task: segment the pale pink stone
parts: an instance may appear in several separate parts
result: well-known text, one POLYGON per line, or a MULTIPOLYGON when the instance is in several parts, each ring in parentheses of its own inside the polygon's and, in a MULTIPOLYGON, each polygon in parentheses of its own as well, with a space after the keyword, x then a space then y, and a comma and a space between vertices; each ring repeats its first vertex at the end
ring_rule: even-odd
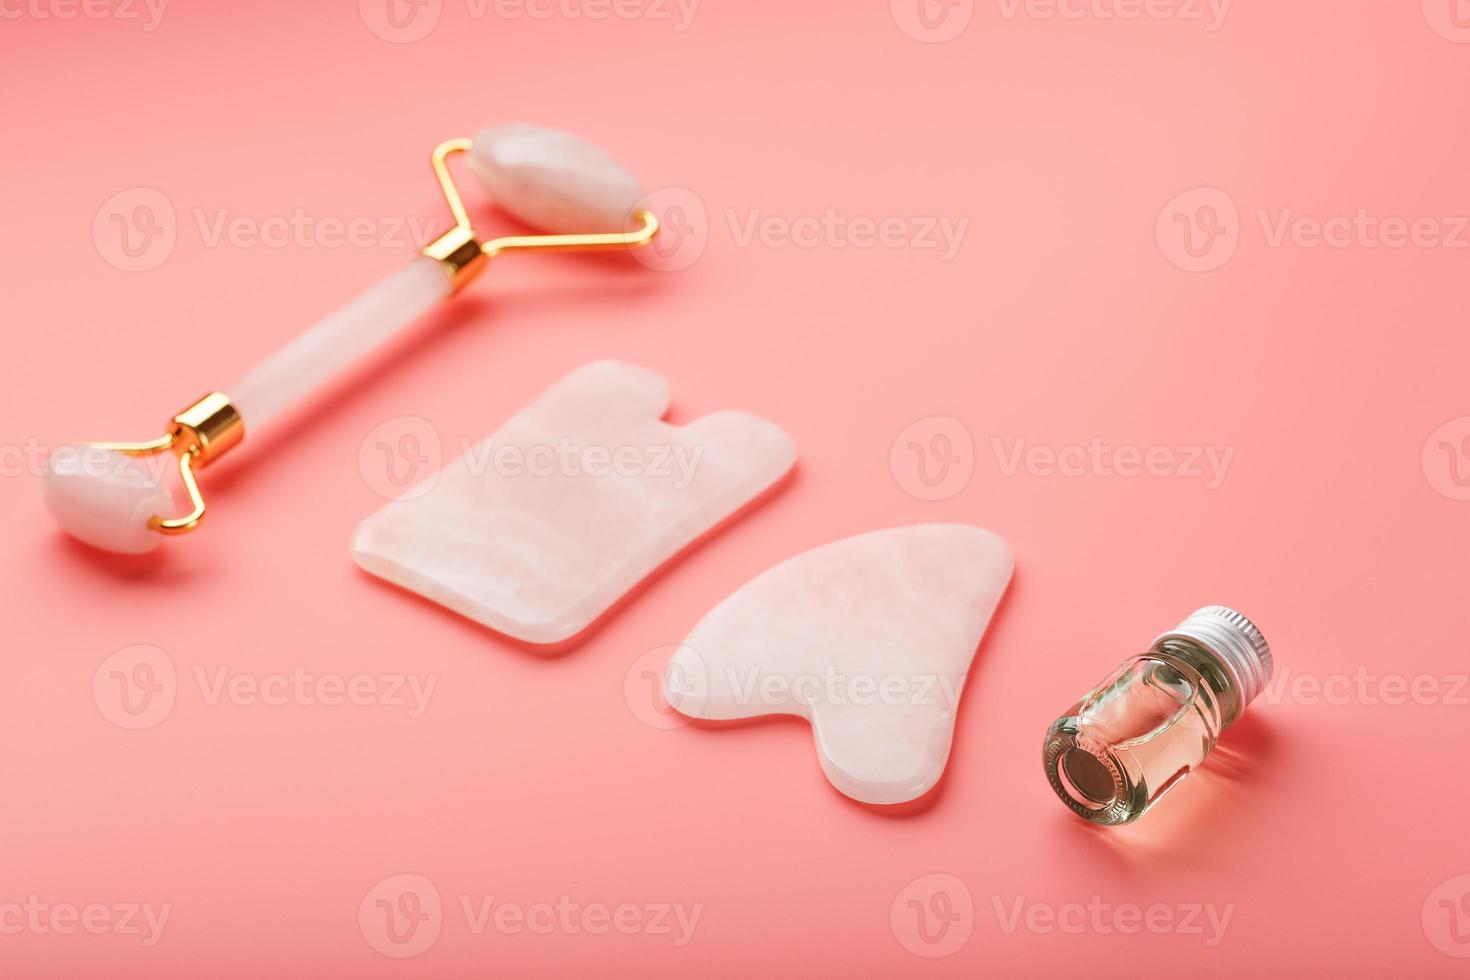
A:
MULTIPOLYGON (((138 459, 95 447, 76 444, 59 446, 49 455, 41 486, 44 503, 61 526, 75 537, 98 548, 118 553, 139 554, 154 550, 162 541, 162 535, 148 528, 149 519, 155 515, 169 516, 173 506, 170 493, 162 486, 155 472, 138 459)), ((170 462, 173 456, 159 457, 170 462)))
POLYGON ((352 544, 354 558, 364 569, 517 639, 536 644, 559 643, 582 632, 652 571, 776 483, 794 465, 795 451, 791 439, 772 423, 740 411, 717 412, 680 427, 660 421, 669 401, 668 383, 651 371, 619 362, 597 362, 572 371, 475 448, 359 525, 352 544))
POLYGON ((794 556, 759 575, 721 602, 697 625, 673 656, 664 680, 668 702, 686 715, 707 719, 730 719, 791 713, 810 720, 821 766, 831 783, 844 794, 864 803, 895 804, 917 799, 938 782, 950 752, 959 694, 978 644, 1011 577, 1013 564, 1009 545, 993 533, 973 526, 936 524, 894 528, 843 539, 794 556))
POLYGON ((304 398, 429 311, 451 293, 451 281, 441 262, 420 257, 388 276, 287 343, 226 391, 244 421, 247 433, 255 433, 278 414, 304 398))
POLYGON ((483 128, 474 138, 470 157, 472 169, 480 176, 498 206, 536 228, 552 233, 622 232, 627 227, 633 207, 646 194, 638 180, 606 152, 566 132, 522 124, 483 128))

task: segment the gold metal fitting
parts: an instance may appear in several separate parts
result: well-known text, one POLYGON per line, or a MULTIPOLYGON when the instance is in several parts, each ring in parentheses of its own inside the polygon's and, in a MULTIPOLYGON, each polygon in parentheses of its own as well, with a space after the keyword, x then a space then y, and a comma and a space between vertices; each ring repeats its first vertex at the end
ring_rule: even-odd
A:
POLYGON ((192 505, 191 513, 172 519, 156 514, 150 518, 149 527, 163 534, 176 535, 194 530, 205 517, 206 505, 193 472, 210 464, 243 440, 245 431, 243 419, 226 395, 213 391, 171 418, 168 433, 158 439, 139 443, 94 443, 90 445, 132 456, 147 456, 171 451, 177 455, 180 478, 192 505))
POLYGON ((470 229, 456 226, 423 249, 422 254, 439 261, 444 265, 456 292, 476 279, 488 261, 481 244, 470 229))
POLYGON ((244 421, 227 396, 214 391, 172 418, 174 443, 192 447, 195 454, 194 466, 201 469, 244 440, 244 421))
POLYGON ((519 251, 553 251, 625 249, 641 247, 652 241, 659 229, 659 221, 652 211, 640 210, 637 215, 643 226, 631 232, 553 235, 507 236, 481 243, 474 231, 462 198, 448 169, 448 159, 452 154, 468 152, 474 144, 464 137, 441 142, 431 154, 431 164, 455 224, 452 228, 422 250, 421 254, 443 263, 457 293, 483 272, 488 260, 504 252, 519 251))

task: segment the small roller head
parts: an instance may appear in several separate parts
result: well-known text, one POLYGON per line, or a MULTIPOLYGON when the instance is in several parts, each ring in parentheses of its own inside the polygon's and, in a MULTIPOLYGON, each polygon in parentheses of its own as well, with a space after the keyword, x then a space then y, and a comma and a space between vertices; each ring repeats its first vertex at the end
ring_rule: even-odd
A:
POLYGON ((92 546, 117 553, 140 554, 151 551, 161 543, 164 537, 149 528, 152 516, 169 513, 173 499, 156 474, 138 459, 97 447, 73 444, 57 447, 48 458, 40 489, 46 506, 61 526, 76 538, 92 546))
POLYGON ((646 192, 638 180, 606 152, 566 132, 524 124, 489 126, 475 135, 470 155, 471 165, 500 207, 526 223, 551 234, 577 234, 625 231, 636 205, 646 192))

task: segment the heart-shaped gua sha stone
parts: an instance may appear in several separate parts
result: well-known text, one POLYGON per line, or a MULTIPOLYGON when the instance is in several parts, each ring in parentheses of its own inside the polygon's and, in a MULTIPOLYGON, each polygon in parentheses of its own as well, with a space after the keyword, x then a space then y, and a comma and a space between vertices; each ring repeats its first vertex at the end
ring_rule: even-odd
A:
POLYGON ((716 412, 679 427, 661 420, 671 397, 667 383, 654 372, 623 363, 601 361, 576 369, 423 486, 414 488, 360 524, 351 547, 360 567, 509 636, 534 644, 557 644, 581 633, 651 572, 776 483, 795 463, 795 448, 789 436, 771 422, 743 412, 716 412))
POLYGON ((170 513, 173 498, 154 473, 138 459, 107 449, 79 444, 58 445, 49 456, 41 481, 41 493, 46 506, 61 526, 78 539, 100 549, 125 554, 141 554, 154 550, 164 538, 149 527, 151 517, 170 513))
POLYGON ((880 530, 836 541, 793 557, 764 572, 730 595, 701 620, 673 656, 665 676, 665 695, 672 706, 691 717, 721 721, 770 714, 794 714, 810 720, 821 765, 830 782, 844 794, 863 803, 898 804, 920 797, 938 782, 949 755, 960 691, 977 647, 1010 580, 1014 561, 1007 543, 991 532, 974 526, 931 524, 880 530))
POLYGON ((645 193, 640 182, 605 151, 566 132, 523 124, 491 126, 476 134, 470 154, 471 167, 487 187, 498 206, 540 230, 561 234, 620 232, 626 228, 635 205, 645 193))

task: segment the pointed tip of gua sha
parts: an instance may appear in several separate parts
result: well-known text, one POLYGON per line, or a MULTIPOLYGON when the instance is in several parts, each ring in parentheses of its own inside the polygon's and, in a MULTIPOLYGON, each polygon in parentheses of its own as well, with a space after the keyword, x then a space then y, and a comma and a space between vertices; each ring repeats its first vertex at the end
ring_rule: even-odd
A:
POLYGON ((792 713, 810 720, 820 762, 830 782, 845 795, 864 803, 898 805, 921 797, 940 780, 949 754, 960 692, 975 651, 1011 578, 1014 563, 1009 545, 994 533, 974 526, 931 524, 881 530, 843 539, 797 555, 760 574, 720 603, 694 629, 673 656, 665 677, 665 696, 675 708, 692 717, 719 720, 792 713))
POLYGON ((569 133, 525 124, 489 126, 475 135, 470 156, 471 165, 499 206, 522 221, 554 235, 626 231, 636 204, 646 193, 638 180, 605 151, 569 133))
POLYGON ((121 554, 142 554, 156 549, 163 537, 149 528, 150 517, 169 512, 172 497, 153 472, 137 459, 100 447, 72 444, 59 446, 51 452, 41 479, 41 493, 46 506, 61 526, 77 539, 100 549, 121 554))

